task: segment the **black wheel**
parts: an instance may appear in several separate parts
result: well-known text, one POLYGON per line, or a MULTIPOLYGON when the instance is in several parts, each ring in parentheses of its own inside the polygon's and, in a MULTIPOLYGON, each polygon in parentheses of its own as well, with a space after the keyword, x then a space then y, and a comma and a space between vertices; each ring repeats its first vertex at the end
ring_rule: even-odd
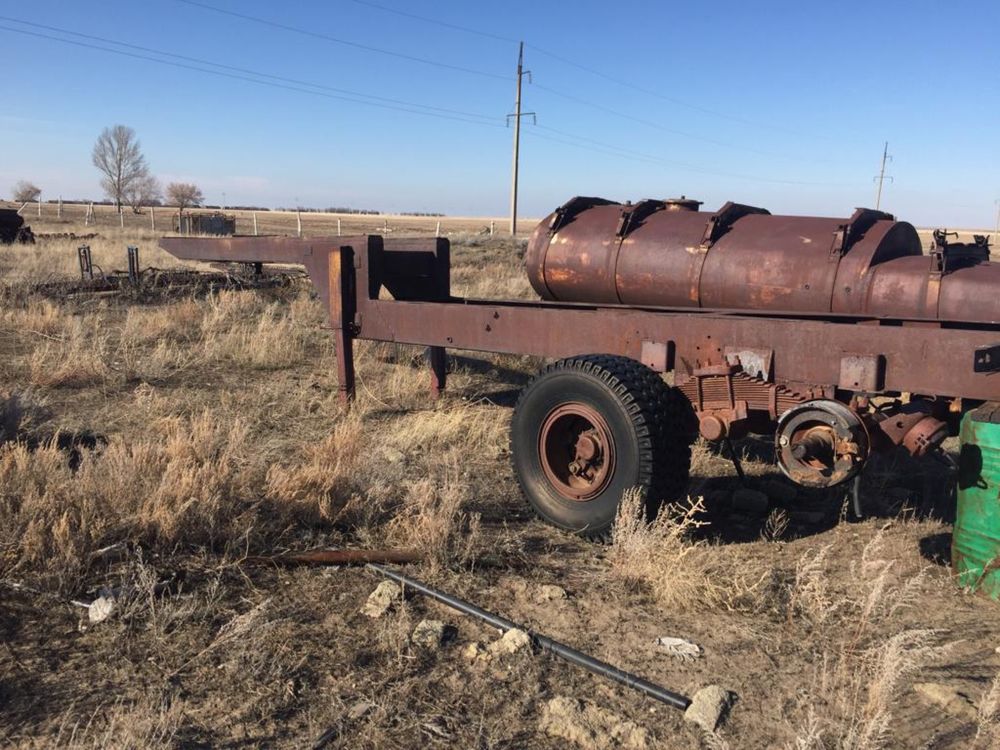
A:
POLYGON ((686 489, 690 460, 690 404, 680 393, 668 387, 659 375, 635 360, 613 355, 588 355, 557 361, 546 368, 525 387, 515 408, 511 426, 511 445, 514 469, 523 492, 530 505, 547 522, 590 538, 605 538, 611 530, 624 489, 638 486, 646 491, 648 513, 652 516, 662 501, 675 499, 686 489))

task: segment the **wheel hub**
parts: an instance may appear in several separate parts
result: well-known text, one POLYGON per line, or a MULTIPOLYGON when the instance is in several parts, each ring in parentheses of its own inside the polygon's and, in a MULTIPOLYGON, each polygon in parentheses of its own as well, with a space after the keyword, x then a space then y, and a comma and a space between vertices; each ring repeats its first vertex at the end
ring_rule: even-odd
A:
POLYGON ((611 432, 602 416, 590 406, 579 402, 570 402, 559 406, 552 410, 543 422, 540 430, 538 449, 542 467, 547 478, 560 495, 573 501, 586 501, 599 494, 609 482, 613 473, 614 461, 614 445, 611 432))

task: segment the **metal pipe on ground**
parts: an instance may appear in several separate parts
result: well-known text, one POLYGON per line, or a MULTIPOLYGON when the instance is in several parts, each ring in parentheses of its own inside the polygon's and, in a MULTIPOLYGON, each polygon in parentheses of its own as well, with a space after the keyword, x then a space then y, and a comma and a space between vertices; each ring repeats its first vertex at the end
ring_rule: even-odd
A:
POLYGON ((601 676, 644 694, 671 707, 686 711, 691 702, 689 698, 652 683, 637 675, 625 671, 588 655, 560 642, 522 627, 512 621, 430 586, 378 563, 366 563, 367 568, 381 575, 411 588, 442 603, 451 608, 480 620, 505 632, 512 629, 520 629, 527 633, 537 647, 597 675, 601 676))

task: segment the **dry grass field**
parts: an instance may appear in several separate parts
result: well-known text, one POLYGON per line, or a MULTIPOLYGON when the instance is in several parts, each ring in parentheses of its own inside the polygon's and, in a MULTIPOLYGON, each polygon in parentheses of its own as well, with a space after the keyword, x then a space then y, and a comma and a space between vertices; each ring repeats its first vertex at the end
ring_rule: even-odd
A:
MULTIPOLYGON (((627 496, 622 521, 610 545, 589 544, 536 521, 519 496, 509 462, 507 427, 515 394, 542 363, 525 358, 452 352, 449 391, 431 401, 422 352, 404 347, 358 343, 358 401, 347 411, 337 401, 334 352, 323 326, 323 311, 305 281, 267 290, 196 292, 179 286, 133 295, 58 294, 38 284, 73 280, 78 240, 43 236, 35 246, 0 247, 0 743, 9 747, 646 748, 987 748, 1000 746, 1000 625, 995 604, 957 589, 947 564, 952 502, 940 475, 897 454, 879 460, 862 485, 870 519, 848 523, 842 497, 792 490, 768 461, 768 442, 750 437, 738 444, 753 484, 772 495, 771 509, 759 514, 731 502, 734 468, 705 444, 696 445, 688 506, 672 508, 651 525, 632 523, 627 496), (419 548, 427 559, 407 568, 415 576, 686 695, 715 682, 738 696, 728 722, 713 734, 695 729, 675 711, 528 649, 469 659, 470 645, 495 642, 497 633, 417 595, 376 620, 359 612, 378 579, 360 568, 277 568, 244 563, 246 556, 319 546, 419 548), (424 648, 409 637, 423 618, 443 619, 455 636, 440 649, 424 648), (702 657, 682 662, 655 646, 659 636, 679 636, 702 646, 702 657), (107 586, 119 596, 110 618, 94 624, 82 606, 107 586)), ((480 235, 486 219, 452 228, 455 294, 530 298, 518 242, 480 235)), ((98 232, 88 242, 104 271, 125 267, 124 245, 139 244, 143 265, 179 266, 154 246, 157 234, 145 227, 39 221, 28 215, 37 232, 98 232)))

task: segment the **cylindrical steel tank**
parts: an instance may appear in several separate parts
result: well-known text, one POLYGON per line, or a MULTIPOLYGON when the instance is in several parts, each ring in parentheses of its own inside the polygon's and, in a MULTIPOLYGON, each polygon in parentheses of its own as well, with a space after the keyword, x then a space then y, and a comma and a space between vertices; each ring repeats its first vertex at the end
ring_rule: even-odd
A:
POLYGON ((941 255, 924 255, 915 228, 883 212, 860 208, 847 218, 772 215, 763 209, 728 202, 716 212, 698 211, 699 203, 688 198, 620 204, 597 198, 574 198, 544 219, 534 231, 527 249, 526 266, 531 284, 544 300, 646 306, 857 314, 861 316, 1000 321, 1000 265, 965 257, 947 270, 941 255))

